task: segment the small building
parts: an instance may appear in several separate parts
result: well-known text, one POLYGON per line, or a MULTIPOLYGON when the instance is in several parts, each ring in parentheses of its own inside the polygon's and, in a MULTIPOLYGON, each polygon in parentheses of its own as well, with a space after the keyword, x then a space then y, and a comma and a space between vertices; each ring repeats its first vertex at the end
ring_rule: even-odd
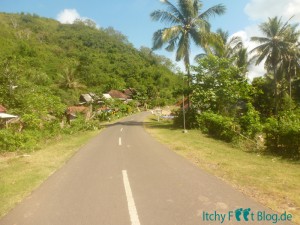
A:
POLYGON ((116 90, 110 90, 108 94, 114 99, 118 99, 122 101, 127 101, 129 98, 127 95, 120 91, 116 90))
POLYGON ((109 95, 111 94, 103 94, 103 98, 106 99, 111 99, 113 98, 109 95))
POLYGON ((99 96, 95 95, 97 94, 92 93, 89 93, 85 94, 81 94, 79 100, 81 105, 84 104, 89 104, 98 102, 100 100, 99 96))

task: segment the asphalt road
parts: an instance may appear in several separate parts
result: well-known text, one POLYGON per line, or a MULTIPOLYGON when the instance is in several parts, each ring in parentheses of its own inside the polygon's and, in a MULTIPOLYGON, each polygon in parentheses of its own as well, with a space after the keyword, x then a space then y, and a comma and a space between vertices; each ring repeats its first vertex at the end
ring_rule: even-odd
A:
MULTIPOLYGON (((251 200, 219 179, 199 169, 182 157, 177 155, 155 140, 144 130, 142 122, 147 113, 142 113, 129 117, 109 126, 80 150, 65 166, 54 174, 26 199, 0 221, 0 225, 150 225, 168 225, 233 224, 273 224, 274 220, 270 219, 274 213, 251 200), (241 222, 236 222, 235 211, 240 208, 244 209, 240 214, 241 222), (251 209, 248 216, 249 222, 244 222, 243 213, 247 215, 247 208, 251 209), (267 217, 262 216, 266 210, 267 217), (253 213, 253 222, 250 214, 253 213)), ((288 224, 279 222, 275 224, 288 224)))

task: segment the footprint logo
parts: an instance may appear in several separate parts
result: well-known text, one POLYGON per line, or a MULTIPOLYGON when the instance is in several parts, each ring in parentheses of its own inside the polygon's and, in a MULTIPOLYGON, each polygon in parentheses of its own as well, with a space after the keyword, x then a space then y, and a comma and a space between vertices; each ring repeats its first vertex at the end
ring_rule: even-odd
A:
POLYGON ((237 221, 241 221, 241 218, 240 217, 243 211, 243 208, 238 208, 240 209, 235 210, 235 216, 237 221))
POLYGON ((245 221, 249 221, 248 217, 250 213, 251 209, 250 208, 246 208, 248 209, 243 210, 243 217, 245 221))
POLYGON ((251 209, 249 208, 245 209, 241 208, 237 209, 235 211, 235 216, 237 221, 241 221, 241 215, 243 215, 243 219, 246 221, 249 221, 249 216, 251 209))

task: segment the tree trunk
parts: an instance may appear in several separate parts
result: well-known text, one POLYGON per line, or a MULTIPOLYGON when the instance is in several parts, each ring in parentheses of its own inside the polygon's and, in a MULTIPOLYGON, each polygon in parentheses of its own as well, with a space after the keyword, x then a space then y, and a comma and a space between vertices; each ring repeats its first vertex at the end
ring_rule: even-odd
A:
POLYGON ((277 82, 277 73, 275 63, 273 65, 274 81, 274 93, 275 97, 274 95, 275 104, 274 115, 277 116, 278 112, 278 97, 277 84, 278 80, 277 82))

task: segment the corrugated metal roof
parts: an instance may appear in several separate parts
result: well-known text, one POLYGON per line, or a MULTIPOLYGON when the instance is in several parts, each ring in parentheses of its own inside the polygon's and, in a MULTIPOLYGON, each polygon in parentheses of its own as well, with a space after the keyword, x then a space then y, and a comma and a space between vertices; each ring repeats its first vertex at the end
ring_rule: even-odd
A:
POLYGON ((17 118, 18 116, 13 115, 4 113, 0 113, 0 118, 3 119, 17 118))

